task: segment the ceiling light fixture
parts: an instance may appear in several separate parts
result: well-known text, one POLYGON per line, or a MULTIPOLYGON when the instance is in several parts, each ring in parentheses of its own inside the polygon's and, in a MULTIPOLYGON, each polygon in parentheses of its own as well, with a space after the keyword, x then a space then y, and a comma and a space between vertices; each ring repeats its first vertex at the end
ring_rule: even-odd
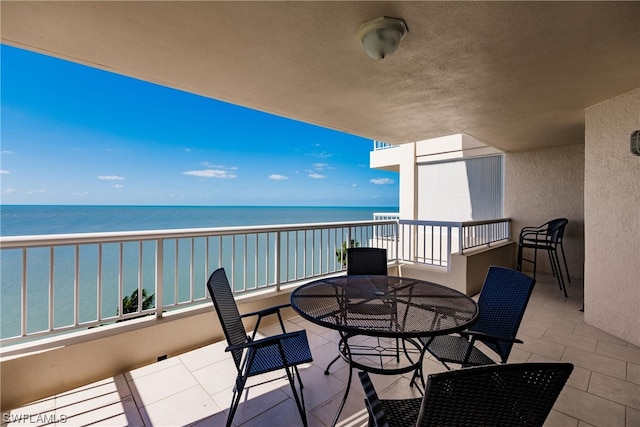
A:
POLYGON ((363 23, 356 32, 356 37, 362 44, 366 53, 371 57, 375 59, 382 59, 392 54, 397 48, 400 42, 408 32, 408 28, 404 20, 390 17, 382 17, 363 23))

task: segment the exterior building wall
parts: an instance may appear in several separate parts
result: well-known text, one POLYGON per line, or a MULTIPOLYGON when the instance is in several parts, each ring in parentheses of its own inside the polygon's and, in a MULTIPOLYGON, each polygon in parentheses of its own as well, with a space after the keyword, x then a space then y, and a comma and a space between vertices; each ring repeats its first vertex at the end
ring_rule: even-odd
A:
MULTIPOLYGON (((565 233, 563 245, 566 253, 569 272, 572 278, 584 278, 584 144, 573 145, 505 154, 505 201, 504 212, 506 217, 512 218, 512 237, 517 241, 521 229, 526 226, 539 226, 552 219, 563 217, 569 220, 565 233)), ((538 259, 537 272, 551 273, 550 263, 545 253, 538 259)), ((532 271, 532 264, 526 262, 523 266, 523 271, 532 271)), ((571 297, 571 284, 568 284, 568 292, 571 297)))
POLYGON ((640 346, 640 157, 631 155, 629 142, 631 133, 640 128, 640 88, 586 109, 585 176, 585 322, 635 344, 640 346))

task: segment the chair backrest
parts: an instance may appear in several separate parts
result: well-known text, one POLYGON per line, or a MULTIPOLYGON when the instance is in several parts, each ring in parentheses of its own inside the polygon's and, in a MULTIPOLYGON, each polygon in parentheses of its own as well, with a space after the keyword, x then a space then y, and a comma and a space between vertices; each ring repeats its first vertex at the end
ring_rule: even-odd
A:
MULTIPOLYGON (((219 268, 212 273, 207 282, 207 288, 212 299, 226 339, 229 346, 244 343, 248 341, 246 330, 243 324, 225 272, 224 268, 219 268)), ((236 350, 231 352, 235 363, 239 370, 243 354, 242 350, 236 350)))
MULTIPOLYGON (((502 337, 515 338, 535 283, 533 278, 515 270, 502 267, 490 266, 478 300, 479 316, 477 322, 468 330, 481 332, 502 337)), ((497 344, 483 341, 487 346, 500 355, 502 361, 506 362, 511 350, 513 343, 501 341, 497 344)))
POLYGON ((548 239, 553 243, 561 243, 563 238, 564 233, 567 223, 568 225, 568 220, 565 218, 558 218, 548 222, 547 235, 548 239))
POLYGON ((542 426, 573 369, 573 365, 569 363, 524 363, 520 364, 492 365, 444 372, 429 375, 417 425, 423 426, 461 425, 504 426, 542 426))
POLYGON ((366 247, 353 247, 347 249, 347 275, 364 275, 368 274, 375 275, 387 275, 387 254, 386 249, 366 247))

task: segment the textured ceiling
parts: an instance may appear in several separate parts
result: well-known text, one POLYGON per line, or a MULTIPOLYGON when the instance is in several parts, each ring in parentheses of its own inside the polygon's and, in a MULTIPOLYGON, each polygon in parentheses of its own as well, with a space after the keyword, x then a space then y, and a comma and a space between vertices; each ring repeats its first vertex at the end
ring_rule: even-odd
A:
POLYGON ((640 87, 640 2, 216 2, 65 2, 1 1, 1 42, 228 102, 394 144, 465 132, 507 152, 584 142, 584 108, 640 87), (394 55, 379 62, 368 57, 353 35, 362 22, 385 15, 405 19, 410 31, 394 55))

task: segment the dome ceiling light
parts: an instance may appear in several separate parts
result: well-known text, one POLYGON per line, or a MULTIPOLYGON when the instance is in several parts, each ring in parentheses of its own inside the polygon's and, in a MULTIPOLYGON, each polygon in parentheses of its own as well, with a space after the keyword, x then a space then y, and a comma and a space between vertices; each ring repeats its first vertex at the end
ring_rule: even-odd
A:
POLYGON ((362 44, 366 53, 371 57, 375 59, 383 59, 393 53, 397 48, 400 42, 408 32, 408 28, 404 20, 390 17, 381 17, 370 21, 364 22, 357 30, 355 36, 362 44))

